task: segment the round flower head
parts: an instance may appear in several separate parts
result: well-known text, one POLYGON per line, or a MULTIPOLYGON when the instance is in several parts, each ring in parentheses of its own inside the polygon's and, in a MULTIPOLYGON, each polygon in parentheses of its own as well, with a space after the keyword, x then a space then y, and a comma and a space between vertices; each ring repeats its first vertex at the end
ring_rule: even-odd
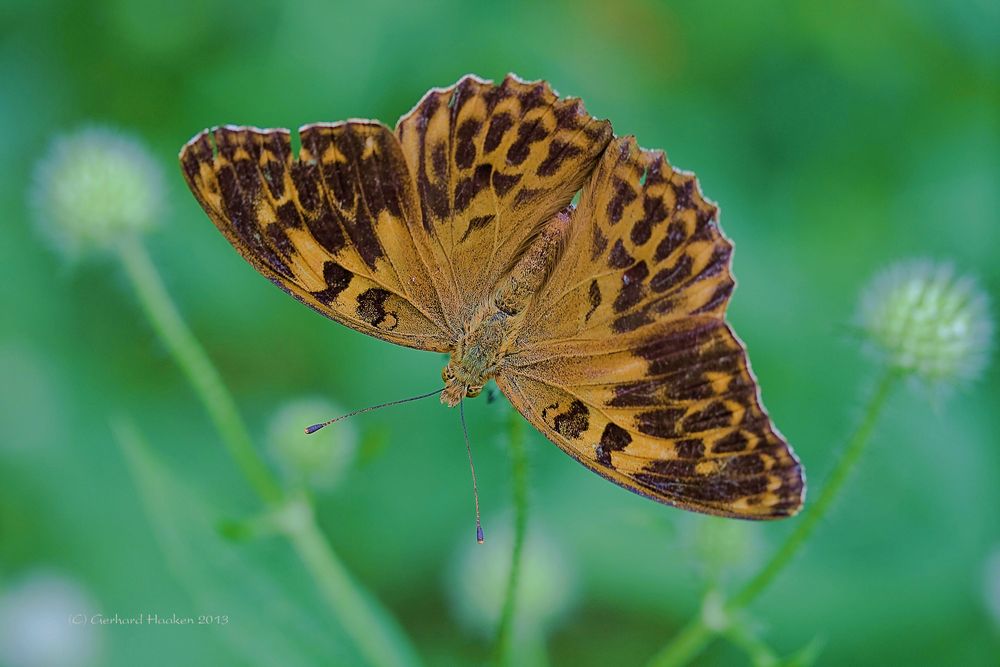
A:
POLYGON ((341 414, 344 410, 325 399, 312 397, 294 400, 284 405, 271 419, 267 439, 269 451, 287 481, 294 486, 307 487, 319 490, 330 490, 338 484, 353 463, 358 449, 358 432, 348 420, 308 436, 303 433, 304 426, 327 416, 341 414))
MULTIPOLYGON (((456 556, 447 573, 447 591, 455 617, 472 632, 488 637, 495 631, 504 602, 510 566, 513 535, 510 526, 491 524, 485 544, 476 544, 467 534, 463 535, 456 556)), ((570 558, 536 525, 530 525, 525 537, 516 603, 516 631, 523 633, 542 633, 569 610, 574 597, 575 579, 570 558)))
POLYGON ((730 574, 739 572, 755 565, 759 550, 752 527, 746 523, 711 516, 699 516, 688 519, 687 541, 697 570, 710 582, 717 583, 730 574))
POLYGON ((10 583, 0 595, 0 663, 9 667, 85 667, 96 663, 100 648, 100 635, 89 622, 98 611, 97 606, 88 593, 77 582, 62 574, 45 570, 36 570, 10 583))
POLYGON ((154 225, 161 213, 164 197, 164 180, 159 166, 139 141, 106 128, 88 128, 56 139, 45 157, 40 160, 35 169, 32 198, 41 230, 54 247, 71 259, 91 251, 107 248, 125 237, 145 231, 154 225))
POLYGON ((950 265, 919 261, 911 261, 896 265, 877 276, 864 291, 859 314, 859 324, 875 348, 896 368, 912 373, 934 385, 973 379, 980 374, 986 365, 993 329, 986 297, 972 278, 956 276, 950 265))

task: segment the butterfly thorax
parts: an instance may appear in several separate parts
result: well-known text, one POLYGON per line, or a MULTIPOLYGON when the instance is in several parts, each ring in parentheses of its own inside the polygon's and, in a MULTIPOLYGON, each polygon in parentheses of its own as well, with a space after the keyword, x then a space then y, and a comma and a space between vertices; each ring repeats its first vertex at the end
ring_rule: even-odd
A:
POLYGON ((465 329, 466 333, 459 342, 442 374, 446 386, 441 396, 441 402, 454 408, 464 397, 477 397, 485 383, 497 375, 502 369, 504 357, 514 341, 522 324, 525 310, 546 281, 559 258, 569 230, 569 216, 562 211, 545 225, 517 257, 489 300, 476 310, 465 329))

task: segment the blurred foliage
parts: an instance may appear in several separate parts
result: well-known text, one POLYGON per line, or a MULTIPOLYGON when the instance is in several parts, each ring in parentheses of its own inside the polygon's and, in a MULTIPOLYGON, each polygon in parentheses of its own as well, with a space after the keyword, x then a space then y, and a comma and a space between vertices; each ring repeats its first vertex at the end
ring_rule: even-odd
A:
MULTIPOLYGON (((114 264, 97 262, 70 270, 42 242, 28 206, 33 161, 57 135, 93 122, 118 126, 146 140, 168 173, 166 217, 147 242, 176 299, 238 398, 260 447, 280 407, 295 396, 321 395, 348 409, 425 391, 438 379, 441 357, 396 348, 332 324, 270 287, 227 245, 188 193, 173 162, 181 144, 205 126, 227 123, 291 127, 314 121, 373 116, 391 124, 431 87, 449 84, 465 73, 547 79, 645 146, 665 148, 675 165, 698 172, 706 195, 721 203, 723 227, 737 245, 732 321, 748 345, 769 411, 818 482, 856 416, 857 390, 872 374, 848 329, 859 287, 888 261, 909 255, 950 259, 995 295, 1000 291, 1000 5, 994 2, 764 3, 551 2, 547 3, 264 2, 9 0, 0 7, 0 161, 4 166, 0 357, 0 590, 39 569, 63 573, 102 614, 229 614, 224 633, 201 627, 97 627, 100 664, 241 664, 251 647, 295 637, 299 663, 319 654, 350 665, 356 657, 312 605, 294 558, 266 540, 232 545, 211 534, 209 521, 244 516, 253 508, 252 495, 221 450, 206 416, 142 319, 114 264), (154 455, 136 478, 111 434, 109 414, 135 415, 154 455), (173 498, 157 526, 143 508, 161 493, 173 498), (200 547, 193 552, 165 549, 164 530, 200 547), (178 564, 193 561, 195 586, 178 575, 178 564)), ((824 639, 817 664, 993 665, 1000 650, 996 568, 988 565, 1000 542, 1000 380, 994 363, 984 381, 930 411, 921 397, 897 395, 851 485, 808 548, 753 608, 771 651, 790 657, 824 639)), ((766 553, 789 529, 788 524, 748 525, 742 535, 705 532, 705 519, 656 505, 600 480, 533 433, 529 443, 532 513, 578 576, 578 599, 547 640, 552 664, 636 664, 648 658, 693 613, 713 571, 766 553), (700 563, 709 547, 749 551, 700 563)), ((443 568, 455 567, 457 539, 470 536, 468 472, 457 414, 428 401, 356 418, 364 463, 317 497, 319 517, 348 566, 399 618, 430 665, 468 665, 489 649, 451 613, 443 568)), ((510 489, 502 433, 507 408, 480 400, 468 405, 486 528, 509 514, 510 489)), ((747 664, 745 652, 732 643, 713 646, 699 664, 747 664)), ((253 655, 276 655, 281 643, 253 655)))

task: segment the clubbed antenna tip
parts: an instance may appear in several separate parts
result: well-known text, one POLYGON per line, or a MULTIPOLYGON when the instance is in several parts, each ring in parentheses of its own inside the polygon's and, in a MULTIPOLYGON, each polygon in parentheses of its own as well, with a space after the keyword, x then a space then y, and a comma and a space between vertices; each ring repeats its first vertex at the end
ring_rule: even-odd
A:
POLYGON ((472 460, 471 447, 464 412, 464 400, 459 403, 461 420, 465 443, 469 460, 473 486, 476 525, 477 529, 477 542, 481 545, 484 541, 484 535, 481 523, 479 505, 477 480, 474 465, 472 460))
POLYGON ((367 412, 412 401, 423 399, 435 395, 439 394, 445 389, 441 388, 422 395, 412 397, 388 402, 359 409, 325 422, 312 425, 304 429, 305 434, 312 434, 326 426, 337 422, 343 419, 367 412))

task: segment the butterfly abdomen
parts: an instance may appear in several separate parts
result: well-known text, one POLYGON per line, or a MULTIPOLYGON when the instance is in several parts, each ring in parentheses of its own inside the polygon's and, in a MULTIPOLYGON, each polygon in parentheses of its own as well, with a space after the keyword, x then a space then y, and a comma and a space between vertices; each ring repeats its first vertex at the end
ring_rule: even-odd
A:
POLYGON ((510 316, 515 316, 524 310, 548 279, 561 255, 570 229, 570 216, 564 210, 545 224, 517 260, 507 277, 503 279, 494 294, 493 303, 496 309, 510 316))
POLYGON ((523 320, 523 314, 551 274, 562 252, 569 231, 570 217, 566 212, 561 212, 542 226, 539 231, 518 255, 508 273, 500 282, 491 299, 479 307, 467 325, 467 333, 459 343, 445 372, 449 386, 442 395, 442 401, 453 406, 464 396, 474 396, 487 381, 496 375, 505 352, 511 345, 523 320))

